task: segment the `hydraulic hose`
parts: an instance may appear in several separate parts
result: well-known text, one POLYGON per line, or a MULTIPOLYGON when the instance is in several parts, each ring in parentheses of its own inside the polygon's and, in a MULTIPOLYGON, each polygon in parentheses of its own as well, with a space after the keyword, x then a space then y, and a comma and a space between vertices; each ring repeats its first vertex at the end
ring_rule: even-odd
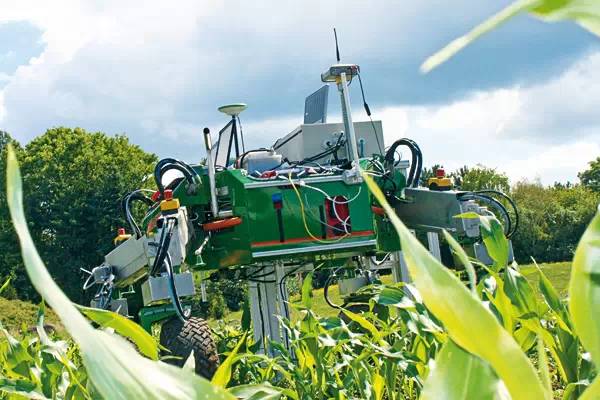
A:
POLYGON ((519 221, 519 211, 513 199, 509 196, 501 191, 490 189, 482 190, 464 193, 459 195, 460 199, 474 199, 482 201, 492 206, 502 215, 506 222, 505 234, 507 238, 509 238, 514 235, 518 227, 519 221), (513 210, 514 216, 514 222, 505 206, 498 200, 489 194, 494 194, 502 197, 508 202, 513 210))
POLYGON ((168 251, 175 224, 176 219, 170 218, 162 222, 167 225, 163 227, 159 241, 158 248, 153 265, 151 269, 150 274, 152 276, 156 275, 159 271, 164 262, 168 255, 168 251))
POLYGON ((505 199, 510 205, 513 210, 515 217, 514 222, 512 226, 512 229, 507 236, 510 238, 516 231, 518 227, 520 221, 520 217, 517 205, 512 198, 503 192, 497 190, 489 189, 482 190, 476 191, 473 193, 482 194, 495 194, 505 199))
POLYGON ((190 313, 189 311, 186 313, 182 306, 181 302, 178 295, 175 280, 175 276, 172 269, 172 265, 170 256, 167 251, 167 256, 164 261, 165 268, 169 282, 169 295, 174 306, 178 317, 183 322, 189 319, 190 313))
POLYGON ((401 145, 408 147, 411 152, 412 160, 407 180, 407 187, 418 187, 421 175, 423 159, 422 153, 418 145, 413 140, 406 138, 401 138, 393 143, 388 149, 385 155, 385 161, 388 166, 389 171, 385 174, 390 174, 393 169, 394 160, 394 156, 397 148, 401 145))
POLYGON ((182 161, 172 158, 166 158, 159 161, 156 165, 154 171, 154 178, 158 189, 162 196, 164 193, 164 186, 162 183, 162 177, 165 172, 170 169, 176 169, 184 173, 184 175, 192 184, 194 177, 198 176, 197 172, 187 164, 182 161), (165 167, 169 166, 169 168, 165 167))
POLYGON ((154 204, 152 200, 143 194, 144 189, 139 189, 130 193, 123 197, 121 204, 122 209, 124 216, 136 237, 139 239, 142 235, 141 231, 139 227, 132 214, 131 206, 134 201, 141 201, 150 206, 154 204))
POLYGON ((335 273, 330 275, 329 276, 326 280, 324 286, 323 295, 324 293, 324 298, 326 302, 329 306, 333 308, 339 309, 343 308, 341 306, 334 303, 330 300, 328 291, 330 286, 331 282, 335 276, 335 273))

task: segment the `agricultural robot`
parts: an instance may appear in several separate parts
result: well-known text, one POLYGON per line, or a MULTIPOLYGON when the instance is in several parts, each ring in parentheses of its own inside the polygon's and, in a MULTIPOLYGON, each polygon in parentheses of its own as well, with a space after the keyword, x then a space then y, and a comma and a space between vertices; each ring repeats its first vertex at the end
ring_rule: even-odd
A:
MULTIPOLYGON (((481 240, 479 220, 454 217, 469 211, 485 216, 493 212, 503 218, 507 237, 514 232, 517 223, 505 208, 506 196, 494 191, 468 192, 453 190, 451 181, 441 169, 421 187, 422 152, 412 139, 401 138, 385 149, 381 122, 370 119, 370 110, 364 101, 369 122, 352 122, 348 85, 357 79, 364 97, 358 64, 335 64, 321 75, 324 86, 306 99, 305 122, 268 148, 246 149, 239 117, 246 105, 232 104, 218 108, 231 118, 217 136, 204 129, 206 161, 198 165, 189 165, 171 157, 156 163, 154 175, 158 191, 137 190, 124 196, 122 204, 131 232, 120 229, 115 241, 116 246, 90 274, 84 288, 96 287, 91 306, 114 311, 133 319, 148 331, 157 323, 162 324, 160 343, 179 359, 172 362, 182 364, 193 349, 197 373, 210 378, 218 364, 218 355, 206 321, 190 314, 189 298, 196 293, 195 279, 228 275, 247 280, 254 337, 264 352, 273 351, 266 344, 270 339, 288 347, 289 339, 277 316, 289 317, 286 279, 294 274, 319 268, 329 268, 334 271, 342 293, 350 293, 368 284, 379 269, 391 269, 395 281, 407 281, 408 277, 398 237, 390 221, 369 191, 360 171, 373 177, 398 215, 445 265, 455 265, 451 251, 439 233, 444 229, 457 239, 469 254, 483 263, 492 263, 481 240), (326 123, 327 93, 330 84, 338 89, 343 123, 326 123), (136 221, 132 212, 134 202, 144 203, 148 210, 142 220, 136 221), (399 149, 409 149, 410 161, 399 156, 399 149), (165 185, 165 174, 179 176, 165 185)), ((200 288, 204 301, 206 297, 203 279, 200 288)))

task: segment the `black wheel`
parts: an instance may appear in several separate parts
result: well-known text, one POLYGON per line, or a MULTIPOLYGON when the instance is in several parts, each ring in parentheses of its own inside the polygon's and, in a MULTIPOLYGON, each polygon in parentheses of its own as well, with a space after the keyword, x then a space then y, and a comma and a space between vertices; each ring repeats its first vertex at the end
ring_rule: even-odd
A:
POLYGON ((213 341, 212 332, 206 321, 198 317, 191 317, 184 324, 179 318, 173 318, 163 323, 160 335, 160 344, 171 352, 164 352, 163 356, 175 356, 180 358, 174 359, 166 359, 165 362, 182 367, 193 349, 194 353, 195 365, 195 373, 208 379, 212 378, 219 364, 219 359, 215 342, 213 341))

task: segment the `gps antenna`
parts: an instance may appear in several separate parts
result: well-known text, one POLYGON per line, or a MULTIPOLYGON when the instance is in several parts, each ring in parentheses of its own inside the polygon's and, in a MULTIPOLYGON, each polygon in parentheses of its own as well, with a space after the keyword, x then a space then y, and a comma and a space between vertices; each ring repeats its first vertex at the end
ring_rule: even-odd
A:
POLYGON ((336 51, 336 57, 338 64, 340 61, 340 55, 338 41, 337 35, 336 28, 333 28, 335 41, 336 51))

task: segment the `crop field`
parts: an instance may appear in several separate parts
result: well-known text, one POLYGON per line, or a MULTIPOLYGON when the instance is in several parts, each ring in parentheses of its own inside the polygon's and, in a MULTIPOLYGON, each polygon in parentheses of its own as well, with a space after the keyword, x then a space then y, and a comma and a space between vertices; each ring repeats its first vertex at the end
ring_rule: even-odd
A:
POLYGON ((412 6, 335 4, 324 7, 286 5, 284 19, 275 7, 240 6, 198 10, 147 3, 143 10, 125 7, 110 14, 111 3, 99 8, 54 5, 31 16, 27 6, 7 12, 0 25, 1 36, 28 44, 29 27, 12 35, 12 21, 31 23, 37 49, 9 48, 0 72, 0 124, 0 175, 0 400, 600 400, 600 160, 597 143, 599 122, 590 117, 600 86, 586 92, 584 101, 572 95, 596 83, 600 48, 589 41, 600 39, 600 0, 514 0, 416 65, 414 59, 487 9, 483 3, 455 12, 443 2, 419 2, 420 21, 412 6), (290 88, 315 69, 306 60, 326 58, 320 31, 328 15, 349 34, 350 40, 332 28, 336 63, 315 76, 322 87, 306 97, 303 124, 284 131, 278 124, 293 121, 289 98, 309 87, 290 88), (498 35, 508 35, 465 53, 463 73, 453 65, 425 76, 481 37, 523 13, 539 20, 530 32, 523 21, 498 35), (234 89, 267 111, 234 102, 204 110, 209 101, 230 98, 234 89), (339 92, 341 122, 326 122, 330 87, 339 92), (574 22, 587 36, 560 29, 547 33, 542 29, 557 21, 574 22), (122 128, 128 135, 86 131, 92 126, 122 128), (501 59, 517 50, 530 64, 506 60, 501 59), (229 120, 221 130, 212 128, 219 111, 229 120), (32 138, 29 132, 50 121, 54 127, 32 138), (379 114, 372 117, 368 101, 373 93, 379 114), (405 283, 393 279, 400 271, 411 276, 405 283), (345 60, 365 53, 360 65, 345 60), (351 103, 363 108, 353 120, 351 103), (228 25, 216 18, 226 10, 228 25), (168 22, 172 7, 178 18, 168 22), (278 130, 291 133, 275 139, 278 130), (74 121, 88 128, 68 126, 74 121))
MULTIPOLYGON (((12 334, 17 335, 34 327, 37 318, 38 306, 29 302, 17 300, 9 300, 0 296, 0 308, 3 312, 0 316, 0 323, 12 334)), ((539 265, 543 271, 562 297, 566 298, 571 265, 570 261, 561 263, 544 263, 539 265)), ((326 304, 323 294, 323 289, 314 289, 312 293, 314 300, 311 308, 314 313, 323 317, 334 317, 339 311, 326 304)), ((242 311, 236 312, 227 312, 224 317, 218 320, 209 318, 209 324, 214 328, 219 328, 219 325, 228 325, 239 326, 242 316, 242 311)), ((539 274, 536 267, 532 264, 520 266, 521 271, 541 297, 538 288, 539 274)), ((64 333, 62 325, 54 312, 48 310, 46 316, 46 323, 56 329, 56 333, 61 337, 64 333)), ((330 294, 332 301, 340 304, 341 300, 337 284, 330 287, 330 294)), ((292 308, 292 321, 296 321, 302 316, 298 309, 292 308)), ((392 275, 382 275, 381 280, 383 284, 392 284, 392 275)), ((290 299, 293 304, 299 304, 302 296, 296 295, 290 299)))
MULTIPOLYGON (((554 286, 562 298, 567 297, 568 283, 570 278, 571 268, 571 262, 561 262, 557 263, 542 263, 538 265, 554 286)), ((318 315, 324 317, 331 317, 336 315, 339 311, 330 307, 324 300, 323 289, 313 289, 313 299, 312 310, 318 315)), ((537 269, 534 264, 527 264, 519 267, 521 272, 531 284, 538 295, 541 296, 538 288, 539 274, 537 269)), ((227 312, 224 317, 217 320, 213 319, 209 320, 210 325, 215 328, 220 324, 227 325, 238 325, 242 317, 242 311, 236 312, 227 312)), ((337 285, 333 285, 330 289, 330 294, 331 298, 334 303, 341 303, 341 299, 337 285)), ((292 307, 291 314, 292 321, 296 321, 301 315, 298 310, 292 307)), ((381 281, 385 284, 389 284, 393 283, 391 275, 381 275, 381 281)), ((290 298, 292 304, 299 304, 301 301, 301 296, 297 295, 290 298)))

